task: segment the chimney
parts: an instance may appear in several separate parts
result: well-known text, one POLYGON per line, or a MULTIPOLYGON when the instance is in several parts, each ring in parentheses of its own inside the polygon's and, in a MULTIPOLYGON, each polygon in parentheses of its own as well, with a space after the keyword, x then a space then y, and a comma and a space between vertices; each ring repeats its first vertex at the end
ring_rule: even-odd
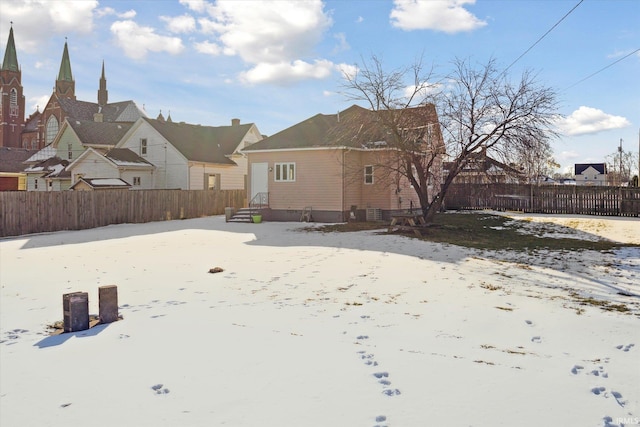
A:
POLYGON ((232 126, 236 126, 240 125, 240 119, 236 118, 232 118, 234 119, 231 119, 232 126))

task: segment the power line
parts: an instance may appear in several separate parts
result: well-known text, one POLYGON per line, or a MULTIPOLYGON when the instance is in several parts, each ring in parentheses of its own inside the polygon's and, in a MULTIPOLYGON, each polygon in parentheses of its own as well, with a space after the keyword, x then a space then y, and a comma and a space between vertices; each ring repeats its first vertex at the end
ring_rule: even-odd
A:
POLYGON ((544 38, 554 29, 569 15, 585 0, 581 0, 568 12, 557 22, 545 33, 534 43, 523 53, 507 67, 506 66, 505 72, 524 56, 544 38))
POLYGON ((565 89, 566 90, 570 89, 588 79, 594 76, 607 69, 621 61, 634 54, 638 52, 640 52, 640 48, 639 48, 610 64, 597 71, 582 79, 570 86, 565 89))

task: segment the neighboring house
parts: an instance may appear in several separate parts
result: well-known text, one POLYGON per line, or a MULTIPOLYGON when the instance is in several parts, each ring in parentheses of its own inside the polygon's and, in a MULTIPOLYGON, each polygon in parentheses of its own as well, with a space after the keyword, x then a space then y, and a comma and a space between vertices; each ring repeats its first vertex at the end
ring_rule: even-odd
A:
POLYGON ((0 147, 0 191, 7 191, 26 190, 27 175, 24 171, 24 163, 27 159, 35 154, 37 150, 30 150, 21 148, 7 147, 0 147))
MULTIPOLYGON (((453 184, 477 184, 500 183, 512 184, 522 182, 525 178, 520 170, 487 156, 486 151, 484 150, 480 152, 470 154, 467 162, 463 168, 453 180, 453 184)), ((445 162, 443 168, 443 173, 445 177, 449 172, 449 168, 452 166, 453 162, 445 162)))
POLYGON ((119 178, 81 178, 69 189, 76 191, 85 191, 108 190, 116 189, 127 190, 131 188, 131 185, 127 182, 119 178))
MULTIPOLYGON (((73 176, 67 166, 73 163, 81 169, 76 169, 76 173, 89 177, 104 177, 102 168, 105 154, 112 149, 131 127, 133 123, 83 121, 66 119, 53 142, 26 161, 29 166, 26 170, 27 174, 27 189, 31 191, 59 191, 69 189, 77 178, 73 176), (100 162, 94 158, 91 166, 86 160, 81 166, 75 161, 89 149, 92 149, 96 155, 102 157, 100 162), (60 170, 63 161, 64 170, 60 170)), ((106 176, 119 178, 119 175, 110 174, 106 176)), ((122 167, 116 170, 116 174, 123 171, 122 167)), ((145 169, 149 169, 148 163, 145 169)))
POLYGON ((575 179, 576 185, 594 185, 601 186, 606 185, 607 175, 607 168, 605 163, 590 163, 586 164, 575 164, 575 179))
POLYGON ((223 126, 215 127, 173 122, 155 119, 140 118, 131 128, 118 144, 117 148, 129 149, 149 163, 155 165, 154 178, 154 189, 176 189, 191 190, 214 189, 246 189, 247 171, 247 160, 239 151, 263 138, 255 124, 240 124, 240 119, 233 119, 231 126, 223 126))
POLYGON ((100 179, 117 179, 132 184, 132 189, 154 189, 154 173, 155 167, 150 163, 129 149, 115 148, 105 151, 89 147, 75 160, 65 168, 70 172, 72 185, 72 190, 80 179, 84 179, 85 183, 89 183, 91 180, 100 179))
POLYGON ((56 156, 38 162, 24 170, 27 176, 27 191, 61 191, 68 190, 71 185, 71 174, 65 168, 69 164, 68 160, 63 160, 56 156))
MULTIPOLYGON (((262 213, 268 220, 299 221, 310 208, 312 219, 321 222, 343 222, 354 216, 363 219, 371 213, 370 218, 387 219, 393 212, 420 208, 416 193, 405 177, 398 173, 389 174, 389 168, 397 168, 399 160, 397 151, 387 144, 387 131, 378 124, 379 115, 395 112, 374 112, 355 105, 334 115, 319 114, 271 136, 244 149, 248 157, 250 190, 248 194, 249 202, 258 200, 269 205, 262 213)), ((428 143, 421 139, 417 145, 420 151, 443 144, 434 105, 407 110, 407 117, 418 116, 419 120, 413 122, 411 129, 424 128, 431 139, 428 143)), ((440 186, 441 169, 441 158, 439 155, 433 169, 437 171, 430 187, 430 198, 440 186)))

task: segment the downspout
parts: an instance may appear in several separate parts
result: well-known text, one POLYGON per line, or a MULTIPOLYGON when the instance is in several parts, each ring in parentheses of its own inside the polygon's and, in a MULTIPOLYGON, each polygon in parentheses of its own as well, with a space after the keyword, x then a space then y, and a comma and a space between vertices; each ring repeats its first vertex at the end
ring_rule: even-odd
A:
POLYGON ((342 189, 341 200, 342 198, 341 204, 342 206, 341 211, 342 209, 341 216, 344 223, 345 218, 345 214, 344 214, 346 206, 345 205, 346 200, 345 195, 346 190, 345 177, 345 164, 347 151, 346 148, 343 152, 342 169, 341 177, 342 183, 342 189))

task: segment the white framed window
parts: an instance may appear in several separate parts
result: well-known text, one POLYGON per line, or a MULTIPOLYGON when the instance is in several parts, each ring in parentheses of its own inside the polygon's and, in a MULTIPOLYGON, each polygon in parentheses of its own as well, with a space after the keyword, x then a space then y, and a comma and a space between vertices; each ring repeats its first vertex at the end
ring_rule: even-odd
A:
POLYGON ((275 168, 274 177, 275 182, 294 182, 296 179, 296 164, 291 162, 292 163, 275 163, 274 168, 275 168))
POLYGON ((147 146, 148 148, 147 139, 145 138, 141 138, 140 141, 140 151, 141 155, 146 155, 147 153, 147 146))
POLYGON ((18 99, 17 90, 13 87, 10 91, 10 116, 18 116, 19 111, 18 110, 18 99))
POLYGON ((45 144, 48 144, 52 142, 55 138, 57 134, 59 129, 59 125, 58 121, 56 117, 52 115, 47 121, 46 126, 45 144))
POLYGON ((69 143, 68 146, 68 151, 67 155, 69 160, 71 160, 73 157, 73 147, 71 143, 69 143))
POLYGON ((133 185, 136 186, 140 186, 141 184, 141 177, 133 177, 133 185))
POLYGON ((37 191, 38 187, 38 179, 35 179, 34 182, 34 189, 36 189, 37 191))
POLYGON ((367 184, 373 184, 374 182, 374 166, 372 165, 366 165, 364 168, 364 183, 367 184))

